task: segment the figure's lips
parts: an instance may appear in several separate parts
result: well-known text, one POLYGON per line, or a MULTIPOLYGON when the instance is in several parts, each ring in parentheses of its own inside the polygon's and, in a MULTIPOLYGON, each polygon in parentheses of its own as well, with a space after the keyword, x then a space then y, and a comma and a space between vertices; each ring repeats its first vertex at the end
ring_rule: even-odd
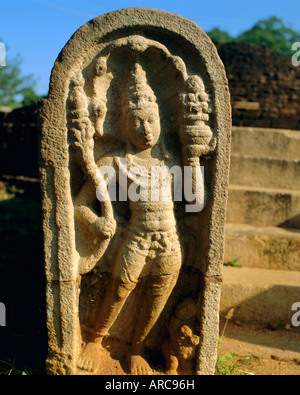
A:
POLYGON ((147 143, 151 143, 153 140, 153 134, 151 133, 152 134, 147 134, 144 138, 145 142, 147 143))

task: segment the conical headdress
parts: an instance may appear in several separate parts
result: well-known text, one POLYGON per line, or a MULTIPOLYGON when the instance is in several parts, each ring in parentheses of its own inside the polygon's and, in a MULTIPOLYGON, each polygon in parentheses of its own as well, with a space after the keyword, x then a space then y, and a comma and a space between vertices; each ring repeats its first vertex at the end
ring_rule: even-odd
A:
POLYGON ((123 99, 122 101, 123 111, 126 112, 130 109, 137 109, 141 108, 145 105, 153 104, 153 106, 157 107, 156 98, 153 91, 147 82, 146 74, 142 67, 139 63, 135 63, 126 80, 125 85, 123 91, 123 99))

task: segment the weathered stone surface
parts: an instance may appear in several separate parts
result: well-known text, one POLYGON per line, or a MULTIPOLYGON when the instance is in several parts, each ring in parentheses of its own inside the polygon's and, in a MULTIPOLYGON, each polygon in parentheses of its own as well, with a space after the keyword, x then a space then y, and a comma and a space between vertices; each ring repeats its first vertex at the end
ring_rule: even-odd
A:
POLYGON ((251 225, 264 226, 275 226, 296 227, 300 227, 300 220, 299 216, 300 208, 300 192, 298 191, 292 190, 264 188, 235 185, 230 185, 228 203, 228 213, 227 220, 231 223, 243 223, 251 225), (289 223, 293 223, 293 226, 288 226, 289 223))
POLYGON ((292 314, 291 307, 299 294, 300 248, 300 218, 299 161, 300 139, 300 131, 238 127, 233 127, 230 181, 225 243, 225 262, 230 265, 237 259, 241 268, 225 267, 221 301, 221 314, 225 315, 234 306, 234 318, 242 322, 249 322, 264 326, 274 323, 278 326, 290 323, 292 314))
MULTIPOLYGON (((41 133, 40 150, 41 154, 40 169, 43 198, 49 349, 47 364, 49 374, 101 374, 105 363, 105 374, 115 374, 115 361, 121 361, 127 374, 154 374, 163 371, 185 374, 214 374, 218 333, 218 310, 222 272, 224 234, 230 148, 230 101, 224 68, 211 41, 199 27, 190 21, 170 13, 145 8, 132 8, 113 12, 90 21, 75 33, 59 55, 52 72, 48 98, 41 103, 39 118, 41 133), (153 188, 145 180, 153 179, 152 168, 170 168, 191 167, 191 187, 196 197, 181 201, 169 193, 166 199, 152 199, 153 188), (108 195, 104 180, 103 166, 113 170, 120 188, 118 198, 108 195), (204 166, 204 197, 197 185, 197 167, 204 166), (192 205, 194 198, 201 209, 189 213, 187 207, 192 205), (136 168, 145 170, 146 175, 134 172, 136 168)), ((160 177, 155 192, 162 193, 175 188, 172 178, 167 178, 167 185, 160 177)))
POLYGON ((300 68, 293 66, 290 56, 283 55, 273 51, 268 48, 252 44, 241 42, 218 44, 217 46, 219 54, 225 66, 228 78, 233 108, 233 124, 237 126, 248 126, 268 128, 276 128, 300 130, 300 89, 300 68), (235 104, 240 102, 244 104, 236 106, 235 104))
POLYGON ((252 187, 258 187, 276 189, 299 190, 300 182, 300 160, 275 159, 271 158, 263 158, 247 156, 243 156, 238 154, 231 154, 230 184, 235 185, 246 185, 252 187))
POLYGON ((232 153, 244 156, 250 156, 256 158, 260 158, 279 159, 297 161, 299 160, 300 144, 300 134, 298 130, 273 129, 249 127, 240 127, 234 126, 232 136, 232 153))
POLYGON ((286 229, 275 227, 260 227, 243 224, 234 224, 228 223, 226 226, 225 251, 224 262, 229 262, 233 259, 239 258, 239 264, 243 267, 253 268, 276 269, 294 271, 300 271, 300 229, 286 229))
POLYGON ((265 326, 274 323, 279 326, 291 323, 291 319, 293 314, 292 307, 295 301, 299 300, 300 282, 300 273, 293 271, 276 270, 253 268, 236 268, 226 267, 224 270, 224 283, 222 289, 222 293, 220 311, 221 315, 226 315, 231 308, 235 307, 233 319, 239 320, 245 323, 259 324, 265 326))

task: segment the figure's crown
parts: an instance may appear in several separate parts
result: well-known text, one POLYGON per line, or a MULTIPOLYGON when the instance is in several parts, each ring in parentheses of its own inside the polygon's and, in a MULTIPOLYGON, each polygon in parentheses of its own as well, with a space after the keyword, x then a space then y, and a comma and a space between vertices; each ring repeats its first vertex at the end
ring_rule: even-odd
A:
POLYGON ((125 84, 125 88, 123 92, 123 104, 126 108, 126 110, 131 109, 135 109, 142 108, 146 104, 153 103, 153 105, 157 106, 156 102, 156 98, 154 93, 147 81, 146 74, 142 67, 139 63, 135 63, 132 70, 130 72, 125 84))

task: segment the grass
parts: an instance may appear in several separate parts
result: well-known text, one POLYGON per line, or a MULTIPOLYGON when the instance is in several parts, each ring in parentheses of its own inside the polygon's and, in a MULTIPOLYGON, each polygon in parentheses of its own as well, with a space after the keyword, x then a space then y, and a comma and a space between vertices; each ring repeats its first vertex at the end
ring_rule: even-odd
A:
POLYGON ((18 376, 22 375, 23 376, 32 375, 32 373, 30 373, 25 367, 23 370, 19 370, 16 366, 15 361, 14 359, 11 363, 8 359, 8 361, 4 361, 0 360, 0 375, 9 375, 18 376))
POLYGON ((226 354, 218 355, 217 360, 215 374, 218 375, 239 375, 238 367, 241 366, 237 364, 237 360, 235 359, 233 354, 227 353, 226 354))
POLYGON ((240 258, 234 258, 236 259, 232 259, 231 261, 224 263, 224 266, 234 267, 237 268, 241 268, 242 266, 238 264, 238 262, 240 258))
POLYGON ((255 358, 251 356, 249 357, 241 357, 233 353, 224 353, 218 355, 217 360, 215 372, 216 375, 255 375, 251 370, 253 370, 253 365, 255 358))

